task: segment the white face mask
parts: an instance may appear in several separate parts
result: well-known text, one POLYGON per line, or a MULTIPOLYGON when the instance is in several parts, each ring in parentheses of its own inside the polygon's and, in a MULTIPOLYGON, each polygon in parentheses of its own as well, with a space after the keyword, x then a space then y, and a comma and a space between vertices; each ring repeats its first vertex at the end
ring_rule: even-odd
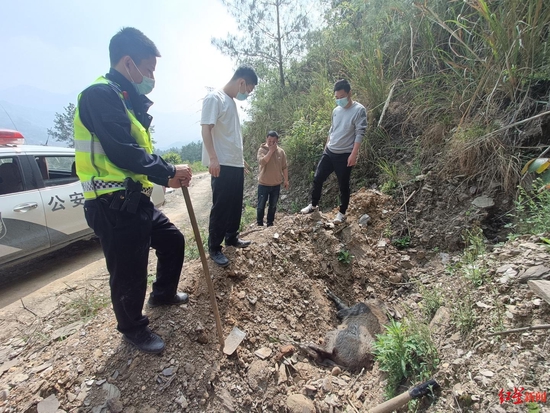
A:
POLYGON ((153 89, 155 85, 155 80, 152 78, 147 77, 143 75, 135 63, 132 58, 132 62, 142 77, 142 82, 138 84, 138 83, 134 82, 132 77, 127 68, 127 72, 130 77, 132 82, 138 93, 138 94, 145 95, 149 94, 153 89))

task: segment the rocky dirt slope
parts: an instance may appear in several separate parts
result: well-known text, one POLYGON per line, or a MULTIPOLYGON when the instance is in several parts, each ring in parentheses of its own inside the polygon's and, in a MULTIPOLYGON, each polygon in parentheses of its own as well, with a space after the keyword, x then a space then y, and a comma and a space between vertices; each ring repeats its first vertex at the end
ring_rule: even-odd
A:
MULTIPOLYGON (((523 387, 525 391, 542 392, 549 390, 548 329, 498 336, 487 336, 491 331, 548 323, 550 312, 549 304, 532 293, 524 282, 528 275, 545 277, 550 270, 550 252, 538 237, 517 239, 495 248, 484 257, 488 279, 469 294, 476 325, 462 335, 455 325, 457 309, 452 297, 462 291, 461 280, 449 269, 459 257, 418 247, 398 251, 387 237, 389 222, 402 215, 404 209, 379 192, 362 190, 353 195, 347 223, 337 226, 329 223, 334 213, 280 216, 271 228, 250 227, 243 235, 254 242, 247 250, 226 249, 232 265, 226 269, 210 266, 226 337, 234 326, 246 332, 246 338, 231 357, 220 353, 214 321, 199 260, 186 263, 180 287, 191 294, 190 304, 177 308, 146 309, 153 329, 166 339, 167 347, 162 355, 143 355, 120 340, 109 306, 90 318, 82 317, 82 309, 93 310, 106 302, 108 296, 107 273, 84 284, 68 286, 37 314, 32 308, 2 316, 0 335, 0 412, 125 412, 129 413, 180 412, 363 412, 383 401, 384 377, 376 363, 372 371, 353 373, 315 364, 301 349, 305 343, 321 343, 326 332, 338 324, 333 306, 324 293, 326 286, 350 304, 374 297, 384 301, 391 317, 399 319, 408 314, 421 318, 427 303, 421 291, 441 291, 442 305, 431 321, 432 337, 437 346, 440 360, 436 378, 443 388, 418 411, 437 412, 489 411, 494 413, 527 411, 526 404, 500 403, 499 393, 523 387), (349 265, 338 260, 340 251, 349 251, 353 257, 349 265), (371 217, 366 227, 357 222, 365 213, 371 217)), ((539 404, 539 411, 550 411, 550 402, 539 404)))

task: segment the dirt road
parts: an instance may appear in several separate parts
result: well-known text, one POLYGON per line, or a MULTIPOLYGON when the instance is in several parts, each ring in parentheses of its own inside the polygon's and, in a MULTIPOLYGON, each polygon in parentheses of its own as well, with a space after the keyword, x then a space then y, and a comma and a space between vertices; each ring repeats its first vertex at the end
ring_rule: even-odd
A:
MULTIPOLYGON (((71 285, 84 283, 88 280, 106 276, 107 272, 101 248, 97 240, 90 240, 76 243, 63 249, 48 255, 6 270, 0 269, 0 281, 7 278, 14 280, 3 286, 0 292, 0 310, 11 304, 21 308, 23 303, 37 303, 55 294, 56 291, 71 285)), ((196 217, 200 227, 204 229, 208 219, 211 203, 210 175, 207 171, 194 176, 189 189, 196 217)), ((160 209, 189 237, 192 231, 181 189, 167 192, 165 205, 160 209)))

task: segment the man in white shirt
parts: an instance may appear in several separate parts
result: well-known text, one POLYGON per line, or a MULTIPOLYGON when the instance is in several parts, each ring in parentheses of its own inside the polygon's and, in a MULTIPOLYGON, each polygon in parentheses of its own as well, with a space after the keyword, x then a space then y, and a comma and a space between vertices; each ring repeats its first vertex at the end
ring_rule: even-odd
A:
POLYGON ((350 197, 350 180, 352 168, 356 164, 359 150, 367 125, 367 116, 365 107, 352 99, 351 86, 347 80, 341 79, 334 84, 334 91, 337 107, 333 110, 332 122, 324 152, 318 164, 314 177, 310 204, 301 210, 302 215, 316 211, 321 197, 323 184, 333 171, 336 175, 338 180, 340 192, 340 203, 339 210, 333 222, 339 224, 345 221, 350 197))
POLYGON ((245 241, 238 238, 238 232, 241 219, 243 198, 244 178, 243 138, 235 99, 244 101, 259 82, 256 73, 251 67, 241 66, 236 71, 231 80, 220 90, 214 90, 205 97, 202 108, 201 123, 203 143, 202 160, 203 164, 209 168, 213 197, 213 203, 210 215, 208 245, 210 258, 218 265, 224 267, 229 265, 229 260, 222 252, 222 242, 225 238, 225 245, 240 248, 244 248, 250 245, 250 241, 245 241))

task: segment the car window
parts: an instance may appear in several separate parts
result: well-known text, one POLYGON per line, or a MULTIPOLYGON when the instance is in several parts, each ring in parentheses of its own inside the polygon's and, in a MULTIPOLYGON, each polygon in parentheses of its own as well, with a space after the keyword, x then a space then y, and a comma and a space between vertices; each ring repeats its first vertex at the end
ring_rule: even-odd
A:
POLYGON ((14 157, 6 157, 4 158, 0 158, 0 195, 15 193, 23 191, 23 182, 20 168, 16 158, 14 157))
POLYGON ((49 155, 51 156, 36 156, 35 158, 43 178, 45 186, 52 186, 61 185, 74 182, 78 180, 76 173, 75 162, 75 156, 49 155))

